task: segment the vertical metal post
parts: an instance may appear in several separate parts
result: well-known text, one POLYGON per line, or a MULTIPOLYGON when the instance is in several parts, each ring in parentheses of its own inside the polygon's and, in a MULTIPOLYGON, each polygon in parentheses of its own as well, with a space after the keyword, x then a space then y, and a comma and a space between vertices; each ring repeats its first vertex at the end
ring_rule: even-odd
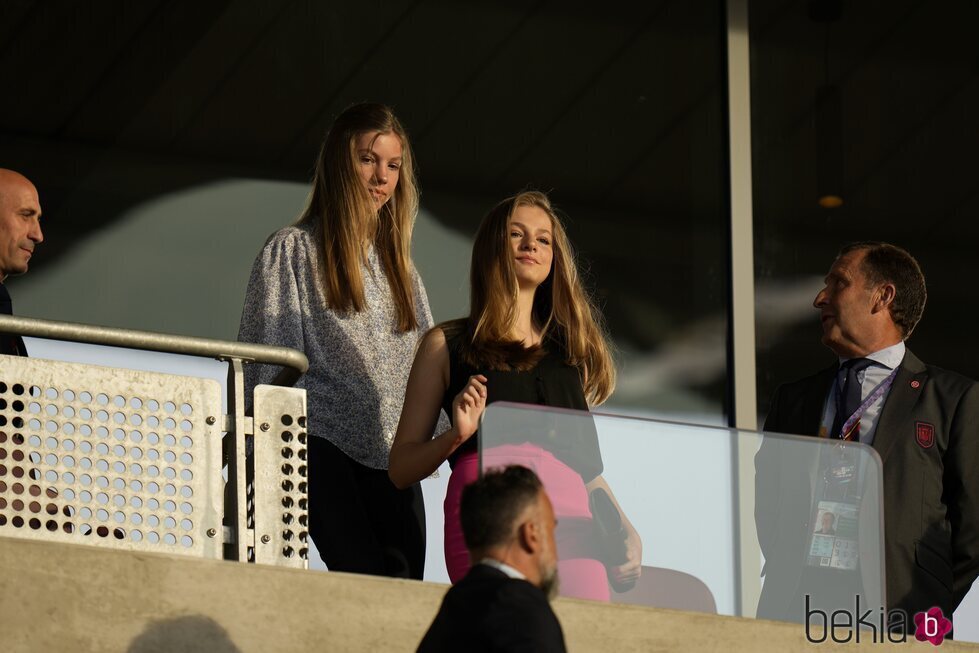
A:
POLYGON ((734 377, 734 427, 750 430, 757 429, 754 310, 753 222, 751 153, 750 61, 747 0, 728 0, 727 30, 731 218, 732 306, 734 377))
MULTIPOLYGON (((755 360, 753 232, 750 81, 750 54, 748 0, 726 0, 728 106, 730 170, 731 316, 731 358, 733 365, 733 400, 731 425, 739 429, 757 430, 756 375, 755 360)), ((760 591, 760 567, 759 550, 753 518, 754 502, 753 481, 754 477, 753 450, 747 450, 745 438, 735 437, 734 470, 736 488, 737 564, 740 571, 737 614, 753 616, 760 591)))
POLYGON ((249 540, 249 533, 247 521, 247 496, 246 449, 244 402, 244 378, 242 360, 233 357, 229 362, 228 391, 228 407, 232 420, 231 424, 232 428, 225 437, 225 451, 227 451, 229 492, 226 492, 225 519, 232 528, 234 538, 232 548, 234 560, 248 561, 248 548, 254 546, 254 542, 249 540))

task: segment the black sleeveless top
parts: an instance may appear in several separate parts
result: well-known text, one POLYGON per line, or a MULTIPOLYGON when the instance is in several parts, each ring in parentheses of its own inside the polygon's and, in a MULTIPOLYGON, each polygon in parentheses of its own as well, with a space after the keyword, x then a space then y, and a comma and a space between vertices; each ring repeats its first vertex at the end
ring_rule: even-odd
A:
MULTIPOLYGON (((474 367, 463 361, 460 350, 463 334, 460 332, 446 338, 449 355, 449 383, 443 398, 442 406, 449 419, 453 420, 452 401, 465 386, 472 375, 481 374, 487 378, 487 404, 502 401, 588 411, 579 369, 568 364, 560 347, 552 341, 545 342, 546 353, 533 369, 525 371, 503 371, 474 367)), ((581 474, 586 483, 601 474, 603 466, 594 424, 589 420, 575 419, 575 432, 558 434, 559 442, 541 442, 542 446, 581 474)), ((452 467, 461 454, 478 451, 478 432, 448 457, 452 467)), ((532 435, 520 441, 538 441, 537 437, 532 435)))

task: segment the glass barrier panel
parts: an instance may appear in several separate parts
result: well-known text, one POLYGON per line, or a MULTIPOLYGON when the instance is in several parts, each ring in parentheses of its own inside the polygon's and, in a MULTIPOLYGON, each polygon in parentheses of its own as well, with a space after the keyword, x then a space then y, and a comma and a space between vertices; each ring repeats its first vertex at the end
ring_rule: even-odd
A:
POLYGON ((480 470, 520 463, 538 473, 556 511, 561 596, 799 622, 829 617, 837 609, 860 615, 871 609, 875 625, 884 614, 884 589, 880 459, 870 446, 853 443, 675 423, 516 404, 496 403, 486 408, 479 435, 480 470))

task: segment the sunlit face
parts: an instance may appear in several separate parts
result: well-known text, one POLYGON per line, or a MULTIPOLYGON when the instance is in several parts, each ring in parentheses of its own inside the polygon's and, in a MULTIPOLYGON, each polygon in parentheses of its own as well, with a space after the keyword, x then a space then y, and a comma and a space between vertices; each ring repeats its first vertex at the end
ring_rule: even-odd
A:
POLYGON ((354 141, 355 151, 355 167, 370 194, 376 208, 380 208, 391 198, 398 184, 403 157, 401 139, 395 133, 384 133, 373 131, 357 135, 354 141))
POLYGON ((37 192, 34 186, 25 178, 9 173, 1 173, 0 178, 0 281, 11 275, 24 274, 28 269, 28 265, 37 244, 42 242, 43 236, 40 224, 41 209, 37 192))
POLYGON ((508 235, 512 251, 518 284, 521 289, 535 289, 546 279, 550 272, 553 259, 553 226, 550 216, 541 208, 534 206, 520 206, 515 209, 508 224, 508 235))
POLYGON ((538 568, 541 580, 541 588, 551 600, 557 595, 559 587, 557 550, 555 538, 555 531, 557 523, 551 502, 544 491, 540 491, 538 495, 538 510, 544 535, 542 539, 543 545, 538 558, 538 568))
POLYGON ((836 259, 825 279, 825 286, 815 297, 814 306, 820 310, 823 333, 822 342, 841 357, 863 356, 867 353, 864 343, 876 332, 872 314, 875 302, 875 288, 870 286, 861 264, 866 255, 866 250, 854 250, 836 259))

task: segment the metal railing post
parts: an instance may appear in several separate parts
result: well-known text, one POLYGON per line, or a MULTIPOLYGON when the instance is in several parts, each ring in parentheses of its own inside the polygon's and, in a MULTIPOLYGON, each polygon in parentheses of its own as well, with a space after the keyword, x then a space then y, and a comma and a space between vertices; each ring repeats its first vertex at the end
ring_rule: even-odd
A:
POLYGON ((248 549, 254 546, 254 541, 250 541, 248 525, 245 412, 244 411, 244 379, 242 362, 238 359, 231 359, 229 363, 228 388, 228 404, 231 427, 225 436, 224 445, 228 454, 228 481, 231 491, 225 494, 231 501, 225 505, 226 520, 230 515, 230 524, 233 530, 234 544, 234 559, 241 561, 248 561, 248 549))
POLYGON ((291 348, 125 329, 4 315, 0 315, 0 333, 74 342, 205 357, 223 360, 238 359, 244 363, 255 363, 279 365, 284 368, 272 383, 276 385, 291 385, 308 370, 308 358, 301 352, 291 348))

